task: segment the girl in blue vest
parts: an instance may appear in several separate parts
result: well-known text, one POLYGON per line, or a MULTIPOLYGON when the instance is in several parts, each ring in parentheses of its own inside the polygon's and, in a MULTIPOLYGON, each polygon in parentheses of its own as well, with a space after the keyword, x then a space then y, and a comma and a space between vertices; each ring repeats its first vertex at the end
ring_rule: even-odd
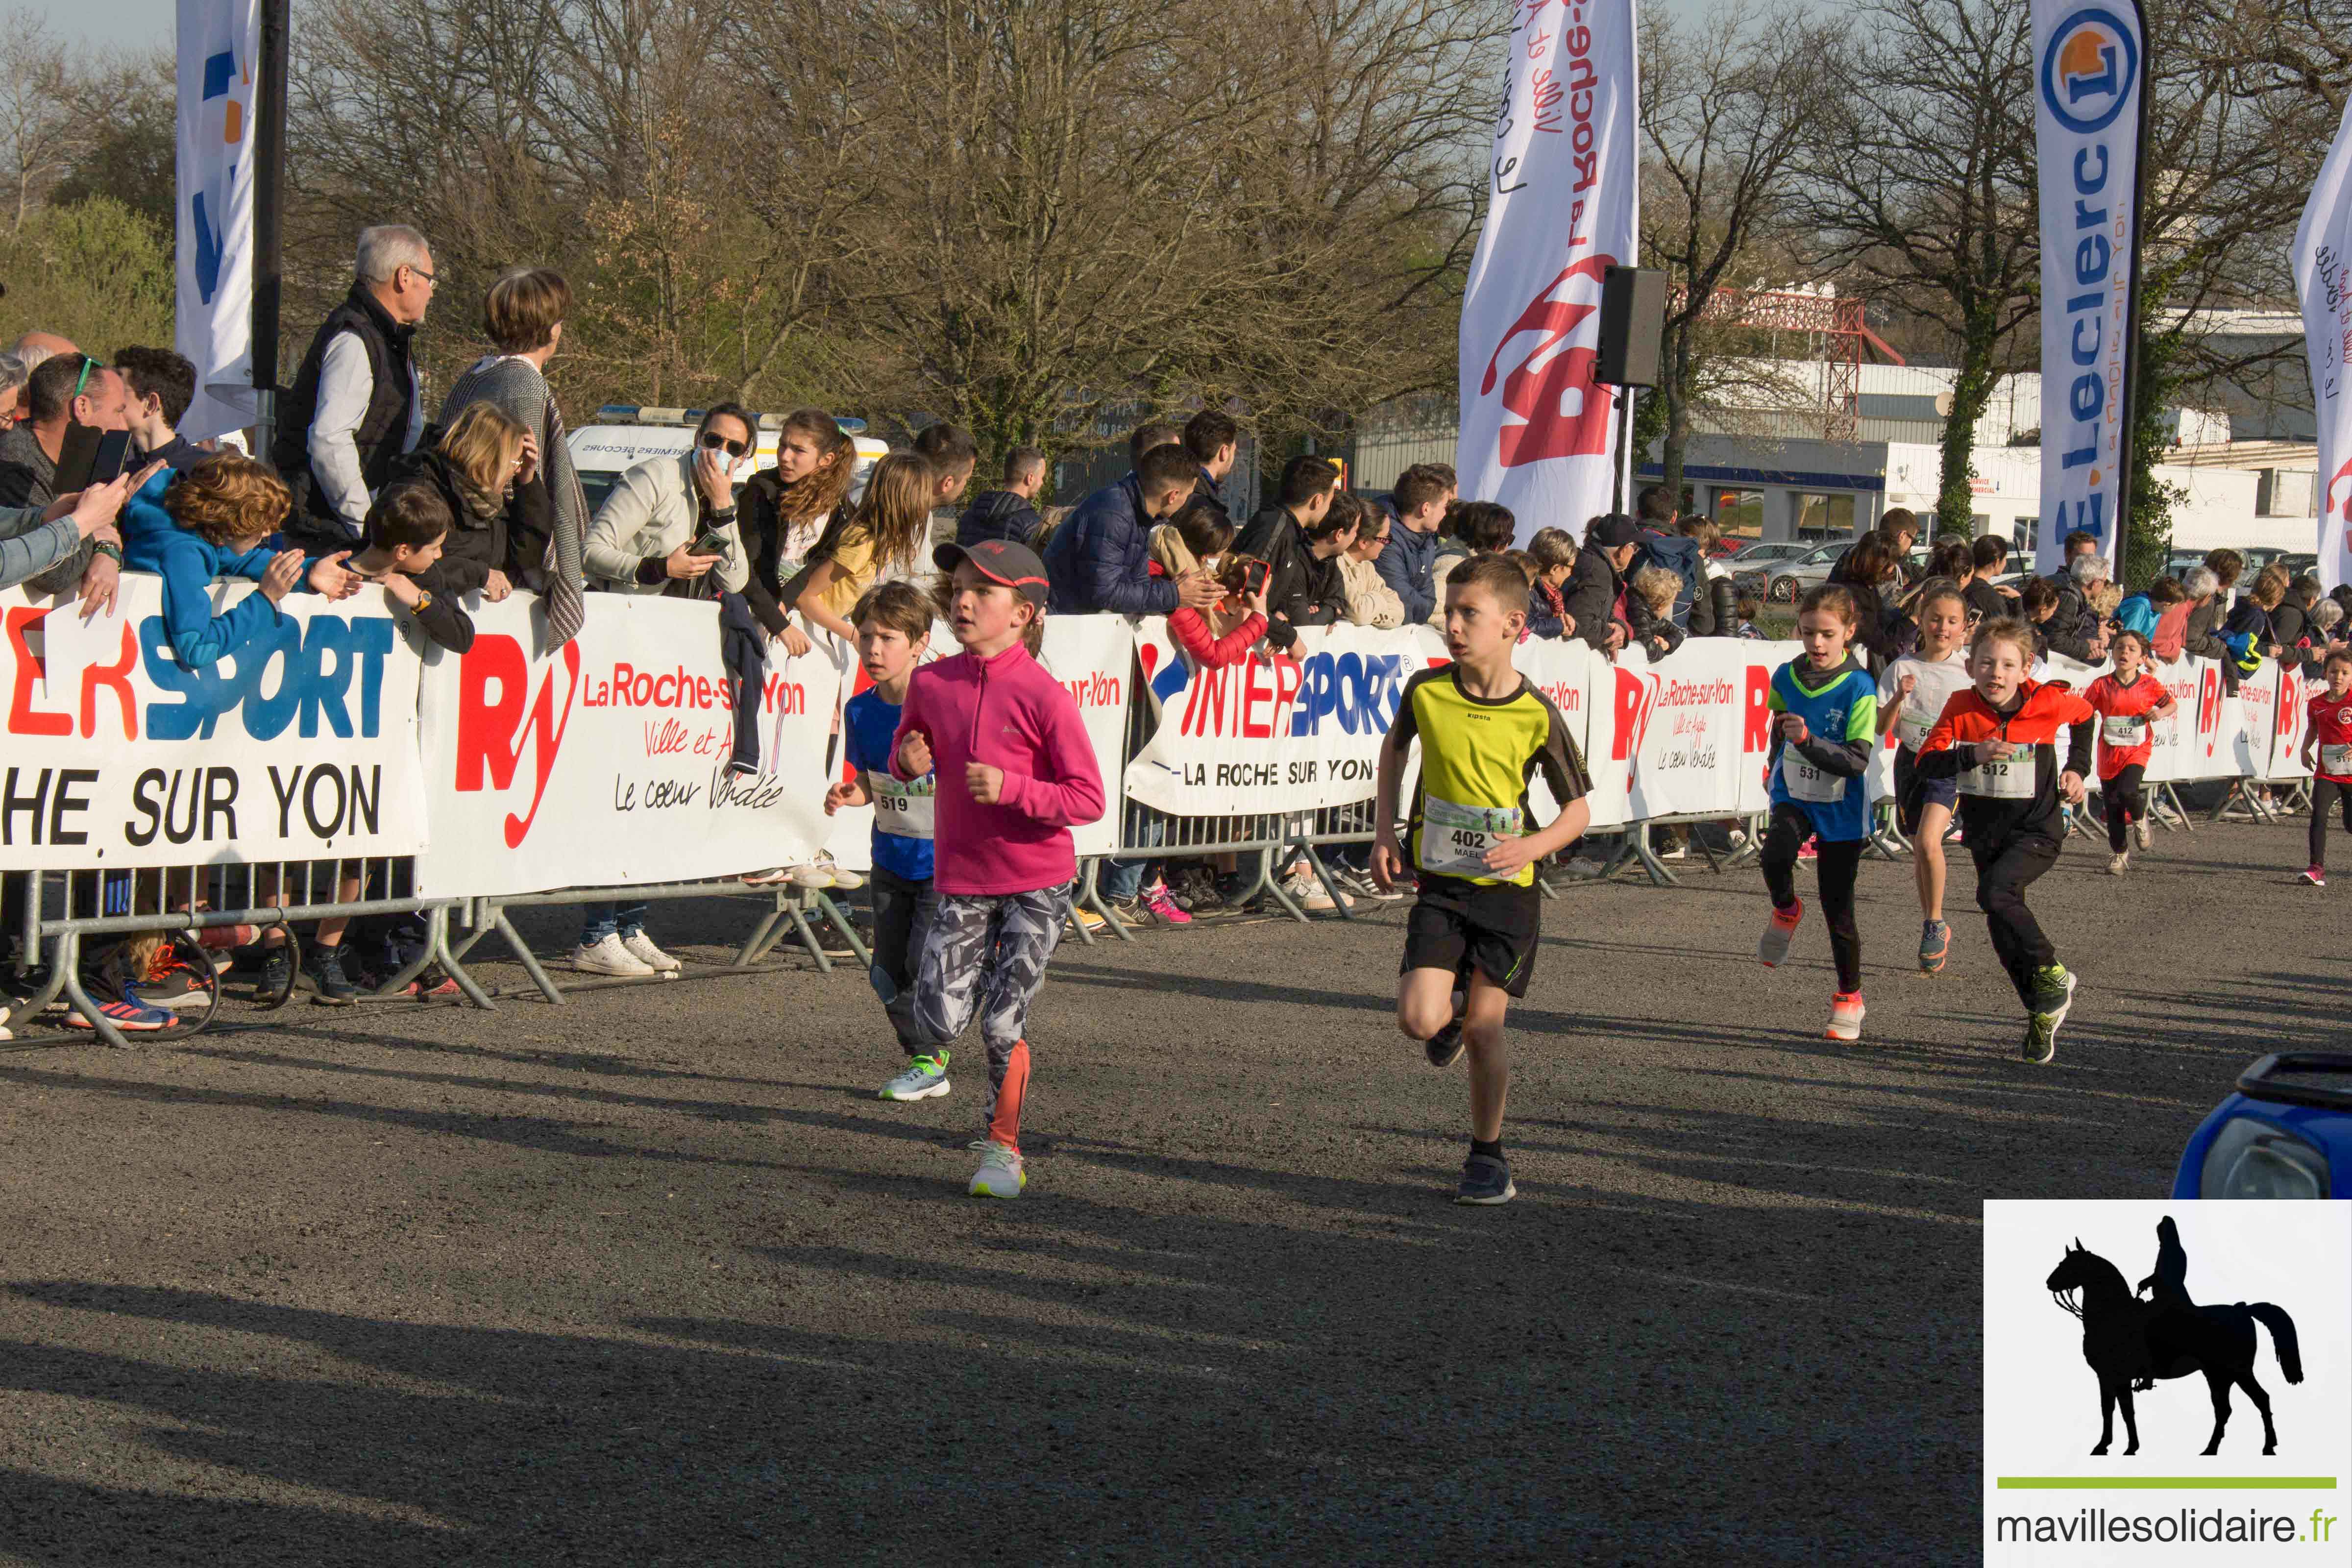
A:
POLYGON ((1822 584, 1802 597, 1798 625, 1805 654, 1773 672, 1767 706, 1774 715, 1769 756, 1771 808, 1760 860, 1775 908, 1758 947, 1762 963, 1776 967, 1786 958, 1804 910, 1793 881, 1800 848, 1810 837, 1818 837, 1818 886, 1838 977, 1825 1036, 1841 1040, 1858 1039, 1864 1011, 1861 990, 1861 947, 1853 910, 1853 884, 1867 833, 1868 812, 1864 775, 1876 733, 1877 686, 1848 649, 1858 618, 1855 599, 1843 584, 1822 584))

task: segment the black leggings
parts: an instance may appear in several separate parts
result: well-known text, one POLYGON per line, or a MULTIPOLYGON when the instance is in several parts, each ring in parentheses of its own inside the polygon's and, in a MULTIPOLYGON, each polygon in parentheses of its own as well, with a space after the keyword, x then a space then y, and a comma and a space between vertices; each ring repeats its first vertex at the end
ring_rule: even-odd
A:
POLYGON ((2130 824, 2144 819, 2147 814, 2142 787, 2144 764, 2133 764, 2122 768, 2111 778, 2101 782, 2111 851, 2123 853, 2128 846, 2127 829, 2130 824))
MULTIPOLYGON (((1861 944, 1854 915, 1853 892, 1864 840, 1819 841, 1816 863, 1820 900, 1830 933, 1840 993, 1858 993, 1862 983, 1861 944)), ((1761 853, 1761 866, 1775 909, 1788 909, 1798 902, 1793 872, 1801 845, 1816 832, 1810 816, 1797 806, 1783 802, 1773 806, 1761 853)))
POLYGON ((2036 971, 2055 962, 2054 948, 2024 901, 2024 889, 2054 866, 2061 847, 2054 841, 2042 837, 2021 837, 2003 843, 1979 843, 1972 833, 1967 840, 1978 870, 1977 903, 1987 917, 1991 942, 2021 998, 2031 1010, 2036 971))
POLYGON ((2347 832, 2352 830, 2352 786, 2316 777, 2313 782, 2309 837, 2310 865, 2324 868, 2330 805, 2340 803, 2340 812, 2347 832))

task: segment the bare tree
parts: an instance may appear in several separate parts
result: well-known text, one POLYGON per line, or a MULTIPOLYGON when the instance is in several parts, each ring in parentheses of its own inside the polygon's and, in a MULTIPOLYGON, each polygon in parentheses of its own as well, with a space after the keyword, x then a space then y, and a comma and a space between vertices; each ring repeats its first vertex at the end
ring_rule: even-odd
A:
POLYGON ((20 8, 0 21, 0 160, 15 188, 14 228, 21 229, 27 216, 68 169, 80 129, 75 113, 76 82, 68 68, 66 51, 37 14, 20 8))
POLYGON ((1790 218, 1796 165, 1843 40, 1842 29, 1801 11, 1736 2, 1698 22, 1679 21, 1662 10, 1643 14, 1641 48, 1643 74, 1642 247, 1646 262, 1667 272, 1671 294, 1664 325, 1657 432, 1663 440, 1663 481, 1670 494, 1680 494, 1685 450, 1703 382, 1723 382, 1727 365, 1706 366, 1706 339, 1725 337, 1707 318, 1717 288, 1780 258, 1790 218))

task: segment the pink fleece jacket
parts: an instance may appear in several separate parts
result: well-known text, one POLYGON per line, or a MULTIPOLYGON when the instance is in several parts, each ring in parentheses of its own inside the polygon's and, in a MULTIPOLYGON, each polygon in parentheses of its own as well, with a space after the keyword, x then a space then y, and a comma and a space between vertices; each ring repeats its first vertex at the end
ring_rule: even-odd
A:
POLYGON ((1076 872, 1070 826, 1096 822, 1105 812, 1105 790, 1078 710, 1067 690, 1017 643, 986 661, 967 651, 918 668, 910 680, 892 754, 894 771, 898 771, 897 743, 912 731, 926 736, 939 785, 935 799, 934 886, 943 894, 994 895, 1037 890, 1071 881, 1076 872), (972 798, 965 784, 966 763, 976 761, 1004 770, 1000 801, 989 805, 972 798))

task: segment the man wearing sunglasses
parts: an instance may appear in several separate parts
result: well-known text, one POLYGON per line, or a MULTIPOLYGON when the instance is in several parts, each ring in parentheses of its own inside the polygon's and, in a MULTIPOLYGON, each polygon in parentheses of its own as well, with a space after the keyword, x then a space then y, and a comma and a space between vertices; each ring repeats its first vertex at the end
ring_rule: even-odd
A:
MULTIPOLYGON (((23 508, 36 521, 57 498, 57 468, 69 428, 78 423, 100 431, 127 431, 131 411, 126 385, 119 374, 78 352, 52 356, 33 370, 26 390, 31 416, 0 434, 0 508, 23 508)), ((87 611, 110 605, 120 561, 119 547, 103 538, 85 538, 76 550, 26 583, 37 594, 79 593, 87 611)))
POLYGON ((359 236, 352 287, 316 332, 292 384, 278 405, 278 420, 269 456, 295 498, 285 538, 314 554, 357 547, 373 495, 386 482, 397 459, 415 447, 425 423, 419 380, 412 357, 412 339, 438 286, 432 255, 423 236, 410 226, 393 225, 367 228, 359 236))

